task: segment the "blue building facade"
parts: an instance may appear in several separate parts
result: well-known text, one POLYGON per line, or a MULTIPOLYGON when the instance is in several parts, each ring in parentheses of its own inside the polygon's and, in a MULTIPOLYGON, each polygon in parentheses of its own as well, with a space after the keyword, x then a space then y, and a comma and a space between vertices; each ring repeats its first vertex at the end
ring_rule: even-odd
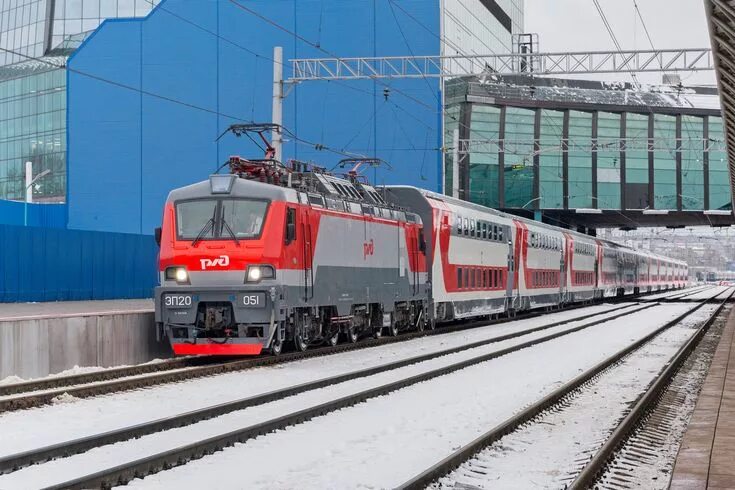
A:
MULTIPOLYGON (((50 276, 37 267, 28 274, 7 275, 0 301, 91 299, 149 296, 156 281, 153 229, 160 224, 163 204, 169 190, 206 179, 232 155, 261 158, 263 149, 249 140, 224 133, 231 124, 272 121, 273 47, 283 47, 284 77, 289 79, 291 58, 509 53, 523 20, 522 0, 83 0, 32 1, 0 0, 0 17, 16 22, 0 23, 0 45, 12 51, 0 61, 0 124, 14 131, 0 136, 0 222, 5 250, 27 251, 22 262, 32 263, 37 254, 49 257, 50 276), (33 162, 33 176, 49 170, 33 192, 35 200, 47 203, 25 205, 24 167, 27 161, 33 162), (113 261, 117 265, 113 275, 97 274, 113 261), (35 24, 17 24, 28 16, 35 24), (36 34, 33 38, 23 35, 32 28, 36 34)), ((287 83, 282 122, 286 130, 282 161, 294 159, 330 168, 348 156, 379 157, 391 166, 368 170, 367 175, 375 184, 404 183, 439 190, 443 155, 444 96, 439 79, 287 83)), ((0 260, 15 264, 12 254, 0 252, 0 260)))
MULTIPOLYGON (((165 0, 144 19, 113 19, 105 21, 69 59, 67 76, 68 104, 68 224, 69 228, 148 234, 160 223, 161 207, 169 190, 204 179, 233 154, 258 157, 262 151, 248 140, 228 135, 218 138, 231 123, 271 121, 273 47, 284 47, 284 74, 288 78, 290 58, 324 57, 331 53, 341 56, 401 55, 411 51, 414 55, 437 54, 440 49, 440 1, 398 1, 411 17, 388 1, 358 0, 209 1, 193 0, 165 0)), ((378 183, 410 183, 433 189, 439 187, 442 99, 438 80, 424 80, 341 82, 307 82, 291 88, 284 102, 284 126, 299 139, 285 137, 284 157, 313 162, 331 169, 345 155, 377 156, 389 162, 393 170, 379 169, 368 175, 378 183)))

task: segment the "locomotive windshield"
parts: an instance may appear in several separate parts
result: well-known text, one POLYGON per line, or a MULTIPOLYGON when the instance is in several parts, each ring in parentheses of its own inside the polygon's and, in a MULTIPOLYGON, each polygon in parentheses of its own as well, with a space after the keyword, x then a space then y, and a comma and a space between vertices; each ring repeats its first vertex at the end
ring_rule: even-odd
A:
POLYGON ((221 198, 219 199, 205 199, 177 202, 176 207, 177 234, 179 239, 196 241, 210 239, 229 239, 238 240, 258 237, 261 232, 268 205, 268 201, 240 199, 221 198))

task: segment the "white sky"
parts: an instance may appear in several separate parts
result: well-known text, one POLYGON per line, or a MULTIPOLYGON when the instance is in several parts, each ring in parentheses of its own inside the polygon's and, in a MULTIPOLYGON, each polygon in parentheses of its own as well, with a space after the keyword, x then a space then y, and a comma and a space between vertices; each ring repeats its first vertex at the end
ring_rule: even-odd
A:
MULTIPOLYGON (((541 52, 567 51, 615 50, 614 45, 592 0, 525 0, 525 32, 539 34, 541 52)), ((636 0, 656 49, 673 48, 702 48, 710 46, 703 0, 636 0)), ((620 44, 623 49, 650 49, 650 45, 634 7, 634 0, 600 0, 600 4, 609 21, 620 44)), ((709 72, 682 73, 685 85, 715 85, 714 73, 709 72)), ((661 83, 661 73, 639 74, 639 80, 643 83, 661 83)), ((630 81, 630 75, 617 75, 613 77, 596 75, 587 77, 594 79, 613 79, 630 81)))

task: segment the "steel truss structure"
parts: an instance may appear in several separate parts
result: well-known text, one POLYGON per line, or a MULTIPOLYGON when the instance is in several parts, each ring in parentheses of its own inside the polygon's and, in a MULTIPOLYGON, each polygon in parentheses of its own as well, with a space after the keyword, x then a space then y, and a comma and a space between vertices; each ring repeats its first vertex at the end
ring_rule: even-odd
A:
POLYGON ((453 77, 484 74, 509 75, 525 74, 546 75, 655 72, 694 71, 714 70, 714 66, 711 49, 697 49, 643 50, 550 53, 523 53, 463 56, 412 56, 292 59, 292 82, 312 80, 344 80, 398 78, 453 77))
POLYGON ((716 70, 724 123, 724 128, 727 141, 731 186, 731 191, 735 210, 735 7, 731 1, 721 0, 704 0, 709 26, 709 30, 716 70))
POLYGON ((626 151, 700 152, 721 151, 726 151, 726 143, 722 141, 709 139, 671 138, 648 138, 644 137, 630 138, 609 138, 602 137, 593 139, 562 139, 554 140, 547 138, 541 140, 489 139, 459 139, 459 154, 504 152, 510 154, 531 156, 546 153, 570 153, 589 154, 593 152, 602 153, 618 153, 626 151))

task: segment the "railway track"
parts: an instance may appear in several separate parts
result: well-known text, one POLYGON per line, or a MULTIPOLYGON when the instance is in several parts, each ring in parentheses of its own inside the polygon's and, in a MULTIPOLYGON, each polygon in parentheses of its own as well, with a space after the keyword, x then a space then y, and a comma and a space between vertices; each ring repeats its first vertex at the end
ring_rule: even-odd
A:
MULTIPOLYGON (((354 344, 345 343, 334 347, 313 348, 304 352, 290 352, 277 357, 270 356, 222 361, 216 358, 187 358, 167 360, 163 362, 109 369, 96 372, 47 378, 39 380, 4 385, 0 385, 0 412, 32 408, 50 403, 61 396, 72 396, 76 398, 85 398, 227 373, 284 363, 405 341, 428 335, 440 335, 480 327, 539 317, 549 312, 539 310, 522 314, 512 318, 501 318, 448 325, 429 331, 406 332, 396 337, 384 337, 377 339, 366 339, 354 344)), ((705 288, 694 288, 669 294, 666 299, 681 299, 701 292, 705 288)), ((592 318, 599 313, 564 321, 565 323, 592 318)), ((565 310, 574 310, 588 305, 571 305, 565 310)), ((624 298, 616 301, 630 302, 632 298, 624 298)), ((556 322, 549 327, 557 326, 556 322)))
POLYGON ((727 321, 727 317, 723 315, 716 320, 655 402, 643 416, 628 438, 621 443, 607 463, 596 480, 595 485, 598 489, 615 490, 639 488, 645 486, 652 490, 657 489, 663 490, 668 488, 675 461, 683 436, 696 405, 704 382, 727 321))
MULTIPOLYGON (((593 386, 602 377, 612 372, 629 358, 684 321, 706 305, 714 301, 719 304, 689 339, 681 346, 637 402, 606 441, 600 441, 601 448, 590 456, 579 456, 582 460, 577 472, 562 484, 574 489, 592 488, 617 450, 649 411, 679 368, 704 336, 735 292, 731 289, 703 300, 696 306, 594 366, 538 401, 464 445, 398 487, 404 489, 417 489, 429 486, 440 488, 458 483, 484 489, 483 480, 487 485, 498 484, 497 480, 487 483, 492 476, 498 474, 492 472, 493 458, 502 458, 504 453, 513 452, 513 442, 505 437, 511 437, 538 424, 546 424, 552 428, 562 420, 565 425, 574 413, 575 402, 587 389, 602 392, 605 388, 593 386), (543 419, 557 414, 555 419, 543 419)), ((536 441, 531 433, 525 432, 525 442, 536 441)), ((577 431, 585 431, 584 426, 577 431)), ((513 441, 521 441, 519 437, 513 441)))
MULTIPOLYGON (((439 363, 413 375, 377 385, 254 424, 154 454, 91 474, 53 485, 48 488, 75 488, 104 487, 122 483, 178 465, 240 442, 317 417, 406 387, 444 375, 607 322, 659 306, 656 302, 649 305, 631 305, 606 311, 607 317, 567 328, 560 328, 546 336, 543 331, 581 319, 568 320, 526 331, 412 357, 370 368, 314 381, 226 403, 112 431, 4 457, 0 462, 0 472, 11 473, 29 465, 88 451, 95 448, 189 425, 247 408, 269 403, 299 394, 404 368, 431 362, 439 363), (509 347, 491 349, 492 344, 516 338, 519 342, 509 347), (519 334, 536 336, 530 339, 518 339, 519 334), (460 357, 458 361, 449 360, 451 356, 460 357), (472 351, 487 350, 477 355, 472 351)), ((587 317, 603 315, 599 313, 587 317)))

